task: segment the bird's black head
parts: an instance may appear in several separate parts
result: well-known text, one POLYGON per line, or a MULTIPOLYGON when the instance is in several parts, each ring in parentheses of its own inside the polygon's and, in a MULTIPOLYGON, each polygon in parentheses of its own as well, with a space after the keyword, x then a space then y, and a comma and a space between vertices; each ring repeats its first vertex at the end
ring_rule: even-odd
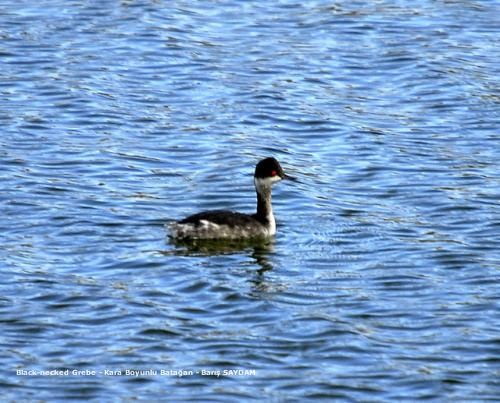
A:
POLYGON ((256 167, 254 177, 260 179, 269 178, 284 179, 286 176, 282 168, 279 163, 276 159, 272 157, 268 157, 260 161, 259 162, 256 167))

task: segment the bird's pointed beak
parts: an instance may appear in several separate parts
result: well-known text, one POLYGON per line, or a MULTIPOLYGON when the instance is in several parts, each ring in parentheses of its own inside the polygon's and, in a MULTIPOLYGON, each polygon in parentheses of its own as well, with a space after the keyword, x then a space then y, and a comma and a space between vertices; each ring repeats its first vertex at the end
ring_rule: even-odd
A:
POLYGON ((297 178, 283 173, 282 179, 287 180, 294 181, 294 182, 298 181, 297 178))

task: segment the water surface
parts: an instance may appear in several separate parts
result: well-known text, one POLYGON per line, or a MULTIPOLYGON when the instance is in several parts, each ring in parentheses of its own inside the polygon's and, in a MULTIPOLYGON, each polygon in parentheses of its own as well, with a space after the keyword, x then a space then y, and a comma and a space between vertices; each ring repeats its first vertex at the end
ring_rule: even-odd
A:
POLYGON ((123 398, 224 401, 289 401, 319 398, 344 401, 456 400, 461 401, 491 401, 500 397, 499 332, 500 228, 499 211, 500 2, 496 1, 280 1, 276 2, 98 1, 31 1, 0 2, 0 174, 1 178, 0 313, 1 390, 6 400, 119 399, 123 398), (252 171, 257 160, 273 154, 300 183, 280 183, 273 194, 279 232, 272 244, 192 251, 168 243, 164 223, 204 209, 221 208, 253 212, 252 171))

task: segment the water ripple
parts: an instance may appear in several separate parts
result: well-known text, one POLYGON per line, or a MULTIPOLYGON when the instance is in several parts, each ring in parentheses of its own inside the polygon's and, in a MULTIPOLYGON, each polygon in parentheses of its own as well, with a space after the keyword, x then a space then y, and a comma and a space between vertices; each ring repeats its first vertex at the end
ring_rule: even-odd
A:
POLYGON ((428 399, 495 400, 498 395, 498 270, 500 266, 498 133, 500 124, 498 2, 403 1, 353 2, 298 1, 201 3, 103 2, 46 0, 42 4, 23 1, 4 5, 0 25, 0 119, 3 134, 0 143, 2 221, 0 311, 2 358, 2 395, 6 400, 127 399, 159 400, 167 389, 172 400, 191 400, 202 395, 207 400, 363 400, 392 401, 428 399), (279 231, 272 244, 190 248, 168 244, 163 224, 201 209, 222 208, 253 212, 255 205, 252 176, 256 160, 273 154, 299 183, 277 185, 272 197, 279 231), (17 375, 17 371, 97 371, 90 376, 17 375), (145 371, 127 376, 126 370, 145 371))

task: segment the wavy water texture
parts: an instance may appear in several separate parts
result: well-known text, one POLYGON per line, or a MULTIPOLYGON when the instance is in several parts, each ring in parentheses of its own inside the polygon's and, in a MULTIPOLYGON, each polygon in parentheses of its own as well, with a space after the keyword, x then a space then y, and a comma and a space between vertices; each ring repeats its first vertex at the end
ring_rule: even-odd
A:
POLYGON ((135 397, 140 400, 271 401, 337 400, 341 401, 494 400, 500 396, 499 372, 500 168, 500 78, 499 1, 293 1, 89 1, 23 0, 0 5, 0 159, 1 193, 0 296, 1 396, 10 401, 84 399, 107 401, 135 397), (216 208, 253 212, 255 203, 252 176, 255 162, 273 154, 299 182, 277 184, 272 198, 279 228, 275 241, 266 245, 245 244, 189 248, 168 244, 164 224, 200 210, 216 208), (95 375, 53 376, 18 375, 16 370, 65 370, 98 371, 95 375), (251 371, 222 375, 223 370, 251 371), (145 371, 126 376, 125 370, 145 371))

